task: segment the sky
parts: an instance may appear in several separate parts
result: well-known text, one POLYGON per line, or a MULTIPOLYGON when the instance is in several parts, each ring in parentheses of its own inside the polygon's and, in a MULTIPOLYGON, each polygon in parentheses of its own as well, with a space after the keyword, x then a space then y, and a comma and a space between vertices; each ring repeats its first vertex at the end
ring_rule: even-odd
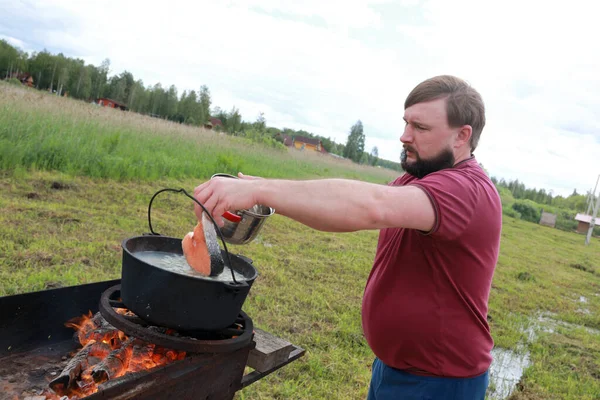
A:
POLYGON ((177 86, 179 93, 208 85, 214 104, 227 111, 236 105, 245 120, 253 121, 262 111, 270 127, 302 129, 345 143, 351 127, 357 120, 363 121, 367 152, 377 145, 380 157, 399 162, 405 96, 419 83, 435 75, 450 74, 464 79, 483 95, 487 122, 474 155, 492 176, 509 180, 518 179, 528 187, 542 188, 567 197, 575 188, 580 194, 593 189, 600 171, 600 25, 596 22, 600 5, 594 1, 474 0, 293 0, 146 1, 128 0, 0 0, 0 37, 28 52, 44 50, 80 58, 97 66, 107 57, 111 62, 111 75, 127 70, 147 85, 177 86))

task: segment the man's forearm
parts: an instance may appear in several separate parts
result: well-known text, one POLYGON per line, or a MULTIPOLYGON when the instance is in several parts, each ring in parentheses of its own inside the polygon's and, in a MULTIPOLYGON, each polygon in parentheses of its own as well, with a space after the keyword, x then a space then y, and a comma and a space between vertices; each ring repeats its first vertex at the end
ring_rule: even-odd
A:
MULTIPOLYGON (((222 214, 226 211, 245 209, 257 203, 272 207, 278 213, 318 230, 336 232, 345 232, 393 227, 400 227, 423 230, 429 230, 435 223, 435 213, 428 196, 423 190, 415 186, 391 186, 344 179, 327 179, 302 181, 267 179, 252 179, 232 180, 227 177, 208 181, 195 188, 196 199, 205 206, 214 217, 222 224, 222 214)), ((196 210, 199 219, 201 212, 198 206, 196 210)))
POLYGON ((381 225, 380 221, 383 217, 378 207, 386 193, 387 186, 357 181, 338 179, 324 179, 305 181, 275 180, 267 180, 256 182, 259 186, 257 197, 258 203, 268 205, 274 208, 276 212, 318 230, 337 232, 346 232, 364 229, 378 229, 381 225))

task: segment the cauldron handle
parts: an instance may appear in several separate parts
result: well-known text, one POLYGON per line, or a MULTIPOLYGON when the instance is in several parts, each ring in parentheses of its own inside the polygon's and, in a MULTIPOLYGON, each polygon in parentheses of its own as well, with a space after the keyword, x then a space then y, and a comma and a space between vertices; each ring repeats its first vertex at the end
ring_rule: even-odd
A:
POLYGON ((248 283, 243 281, 235 284, 234 284, 230 282, 224 282, 224 287, 228 290, 232 291, 234 293, 239 293, 242 289, 242 287, 247 286, 248 286, 248 283))
MULTIPOLYGON (((151 210, 152 204, 156 196, 161 193, 167 191, 175 192, 184 194, 191 199, 201 207, 211 220, 213 222, 216 231, 222 241, 227 259, 228 265, 231 271, 232 278, 235 285, 239 285, 248 284, 245 282, 238 282, 235 277, 233 267, 227 247, 221 231, 217 224, 210 213, 206 209, 201 203, 192 196, 186 192, 183 188, 177 189, 166 188, 160 190, 153 195, 150 201, 148 209, 148 221, 151 234, 159 236, 161 235, 153 231, 151 220, 151 210)), ((231 283, 228 285, 232 286, 231 283)))

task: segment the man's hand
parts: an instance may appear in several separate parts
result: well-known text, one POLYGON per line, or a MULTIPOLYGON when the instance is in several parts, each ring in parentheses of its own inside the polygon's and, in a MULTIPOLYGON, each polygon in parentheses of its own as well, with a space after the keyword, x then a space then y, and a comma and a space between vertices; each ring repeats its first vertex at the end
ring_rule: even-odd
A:
MULTIPOLYGON (((239 172, 240 179, 236 179, 223 177, 216 177, 196 187, 194 191, 194 196, 211 214, 219 227, 224 227, 224 222, 222 215, 227 211, 235 211, 250 208, 256 204, 256 193, 259 187, 259 183, 262 178, 244 175, 239 172)), ((201 220, 202 208, 195 203, 195 213, 199 220, 201 220)))

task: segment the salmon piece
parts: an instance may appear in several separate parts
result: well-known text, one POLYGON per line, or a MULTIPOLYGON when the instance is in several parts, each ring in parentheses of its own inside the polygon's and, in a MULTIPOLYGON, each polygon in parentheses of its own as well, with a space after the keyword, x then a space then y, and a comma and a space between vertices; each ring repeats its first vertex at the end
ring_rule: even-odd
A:
POLYGON ((213 224, 203 211, 202 216, 202 220, 199 220, 193 231, 188 233, 183 239, 182 243, 182 247, 185 258, 190 267, 204 276, 214 276, 220 274, 224 268, 224 263, 216 237, 216 232, 213 224))

